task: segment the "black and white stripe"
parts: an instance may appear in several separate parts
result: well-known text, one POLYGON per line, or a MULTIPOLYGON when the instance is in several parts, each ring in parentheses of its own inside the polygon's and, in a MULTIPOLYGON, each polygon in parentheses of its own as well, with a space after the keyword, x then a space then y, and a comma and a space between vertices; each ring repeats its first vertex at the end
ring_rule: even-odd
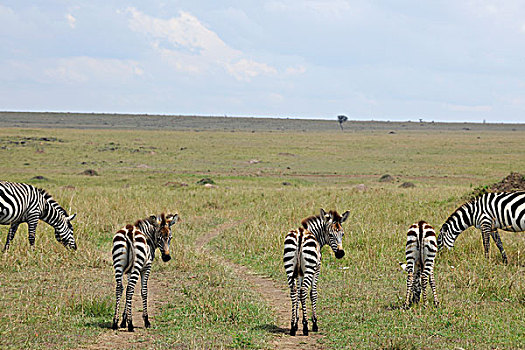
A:
POLYGON ((342 245, 342 240, 344 233, 341 224, 348 218, 349 212, 347 211, 341 216, 335 211, 325 212, 322 208, 319 216, 313 216, 302 220, 302 225, 299 229, 290 231, 285 237, 283 262, 288 279, 292 304, 292 314, 290 335, 295 335, 298 328, 298 290, 303 314, 303 334, 308 335, 308 328, 306 304, 307 292, 311 286, 310 295, 312 305, 312 331, 318 331, 316 308, 317 300, 317 283, 320 271, 321 261, 321 249, 326 243, 330 246, 338 259, 344 257, 344 251, 342 245))
POLYGON ((29 184, 0 181, 0 224, 6 225, 10 225, 4 249, 5 252, 9 247, 10 243, 14 237, 19 225, 25 222, 28 224, 28 237, 30 245, 34 247, 36 229, 39 219, 54 227, 56 239, 67 247, 76 250, 77 248, 73 233, 73 228, 70 221, 75 217, 75 214, 70 216, 67 213, 45 190, 37 188, 29 184))
POLYGON ((444 246, 452 248, 459 234, 469 227, 473 226, 481 230, 485 255, 489 257, 490 239, 491 235, 501 253, 503 262, 507 263, 507 256, 504 249, 497 229, 514 232, 520 232, 525 231, 525 192, 519 192, 511 193, 501 192, 499 193, 488 193, 462 205, 448 218, 441 228, 438 238, 438 246, 440 250, 444 246))
POLYGON ((429 282, 433 293, 435 306, 439 304, 437 296, 433 270, 434 268, 434 262, 437 252, 437 248, 436 235, 433 227, 424 221, 421 221, 410 226, 407 234, 406 251, 406 265, 405 269, 408 274, 407 281, 407 289, 404 307, 405 309, 409 307, 411 303, 419 301, 419 285, 423 293, 423 301, 426 306, 427 302, 426 287, 429 282))
POLYGON ((126 302, 120 327, 125 327, 127 322, 128 331, 133 331, 134 327, 132 321, 131 304, 135 286, 140 276, 141 279, 141 292, 143 304, 143 318, 145 328, 149 328, 150 324, 147 311, 147 284, 156 249, 160 248, 162 259, 165 263, 171 259, 169 249, 169 245, 172 237, 171 226, 177 222, 178 218, 178 214, 162 214, 158 216, 151 216, 146 219, 137 221, 134 225, 128 225, 116 233, 113 240, 112 256, 116 282, 116 304, 112 329, 118 329, 119 309, 120 300, 123 292, 123 275, 128 274, 128 282, 126 292, 126 302))

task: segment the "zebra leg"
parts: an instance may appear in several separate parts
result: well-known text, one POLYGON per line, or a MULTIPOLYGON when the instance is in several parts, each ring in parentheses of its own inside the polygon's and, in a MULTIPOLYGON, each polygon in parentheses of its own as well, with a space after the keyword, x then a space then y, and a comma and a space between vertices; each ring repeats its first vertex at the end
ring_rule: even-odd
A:
POLYGON ((290 288, 290 295, 292 303, 292 308, 291 327, 290 334, 291 336, 295 336, 298 328, 298 306, 297 291, 296 282, 294 278, 292 277, 288 277, 288 281, 290 288))
POLYGON ((20 223, 12 223, 9 229, 6 241, 5 246, 3 250, 4 252, 8 250, 10 245, 11 240, 13 239, 15 235, 17 230, 20 223))
POLYGON ((134 293, 134 289, 137 282, 140 274, 138 268, 134 268, 129 277, 128 282, 126 293, 126 304, 123 319, 123 323, 127 320, 128 330, 129 332, 133 332, 134 328, 132 320, 132 298, 134 293))
POLYGON ((303 335, 308 335, 308 331, 307 310, 306 303, 307 293, 307 289, 304 285, 304 284, 300 287, 299 292, 299 298, 301 302, 301 304, 303 315, 302 323, 303 325, 303 335))
POLYGON ((126 298, 123 310, 122 319, 120 326, 120 328, 125 328, 127 324, 127 311, 128 293, 129 286, 130 280, 130 276, 131 276, 128 272, 127 278, 128 276, 128 284, 126 290, 126 298))
POLYGON ((486 258, 489 258, 490 244, 490 234, 492 230, 491 226, 487 224, 483 224, 481 227, 482 238, 483 242, 484 251, 486 258))
POLYGON ((142 273, 141 276, 141 291, 143 306, 143 313, 144 327, 148 329, 151 325, 149 321, 147 309, 147 292, 148 294, 147 285, 149 276, 151 269, 151 264, 147 264, 144 268, 142 273))
POLYGON ((414 278, 412 288, 412 297, 411 304, 415 304, 419 303, 420 299, 421 289, 421 269, 422 268, 418 267, 414 273, 414 278))
MULTIPOLYGON (((122 271, 118 271, 115 275, 116 275, 116 301, 115 312, 113 322, 112 329, 116 330, 118 329, 119 311, 119 306, 123 291, 122 275, 122 271)), ((125 326, 125 321, 124 324, 125 326)))
POLYGON ((502 256, 502 260, 505 265, 508 264, 508 261, 506 253, 504 250, 502 242, 499 234, 497 229, 493 229, 490 233, 497 246, 499 249, 502 256))
POLYGON ((427 294, 426 289, 428 281, 428 273, 425 271, 423 271, 421 279, 421 284, 423 299, 423 304, 425 308, 427 305, 427 294))
POLYGON ((37 216, 33 216, 29 218, 28 219, 28 239, 31 247, 34 247, 35 240, 35 236, 37 224, 39 219, 37 214, 37 216))
POLYGON ((408 272, 407 283, 407 288, 405 302, 403 307, 405 310, 409 308, 411 303, 410 304, 411 295, 412 297, 412 292, 414 277, 414 273, 411 271, 408 272))
POLYGON ((429 283, 431 287, 434 299, 434 305, 437 306, 439 305, 439 301, 437 296, 436 287, 435 283, 434 276, 433 272, 432 272, 429 277, 429 283))
POLYGON ((320 271, 320 264, 319 264, 314 274, 311 288, 310 295, 312 306, 312 331, 317 332, 318 330, 317 320, 316 307, 318 294, 317 291, 317 283, 320 271))
POLYGON ((302 311, 303 315, 302 323, 303 325, 303 335, 307 336, 309 333, 308 327, 307 310, 307 297, 308 289, 312 282, 313 277, 313 273, 308 274, 304 276, 304 277, 300 284, 299 293, 299 298, 301 302, 302 311))

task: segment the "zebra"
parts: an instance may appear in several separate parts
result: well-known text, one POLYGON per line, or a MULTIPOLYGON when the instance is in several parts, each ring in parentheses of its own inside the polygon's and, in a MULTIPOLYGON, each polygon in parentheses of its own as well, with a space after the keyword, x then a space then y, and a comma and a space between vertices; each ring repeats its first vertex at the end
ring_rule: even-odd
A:
POLYGON ((493 193, 486 193, 464 204, 451 214, 442 226, 437 241, 440 250, 445 246, 448 248, 452 248, 459 234, 470 226, 473 226, 481 230, 485 256, 489 258, 490 238, 491 235, 500 251, 503 263, 507 265, 508 261, 507 256, 502 244, 498 229, 513 232, 520 232, 525 231, 525 191, 510 193, 505 192, 493 193))
POLYGON ((73 233, 73 228, 71 221, 75 218, 76 214, 70 215, 54 200, 52 196, 43 189, 37 188, 29 184, 4 181, 0 181, 0 224, 5 225, 10 225, 5 245, 3 249, 4 252, 8 250, 11 242, 15 235, 20 224, 25 222, 28 226, 28 239, 31 247, 34 247, 36 229, 39 219, 54 227, 56 239, 66 247, 76 251, 77 247, 73 233))
POLYGON ((407 233, 406 252, 406 266, 402 266, 408 274, 407 281, 407 291, 404 305, 404 309, 408 309, 411 303, 419 302, 419 286, 422 290, 423 296, 423 301, 426 306, 427 300, 426 287, 428 282, 430 284, 433 294, 435 306, 439 305, 439 301, 437 296, 433 270, 434 268, 434 262, 437 252, 437 248, 436 235, 433 227, 424 221, 420 221, 411 225, 407 233))
POLYGON ((150 325, 147 310, 147 284, 155 254, 155 250, 159 248, 161 252, 161 257, 164 262, 168 262, 171 258, 169 250, 170 241, 172 237, 171 226, 177 222, 179 217, 178 214, 165 214, 163 213, 157 216, 153 215, 143 220, 139 220, 133 225, 127 225, 122 229, 116 232, 113 241, 112 256, 116 282, 116 305, 112 328, 114 330, 118 329, 119 311, 120 300, 123 292, 123 275, 128 274, 128 282, 126 292, 126 302, 122 318, 121 328, 125 327, 127 322, 128 331, 132 332, 134 328, 132 320, 131 304, 135 286, 140 275, 141 279, 141 291, 143 306, 143 313, 144 327, 149 329, 150 325))
POLYGON ((295 230, 291 230, 286 236, 284 242, 284 251, 283 260, 289 286, 292 305, 292 314, 290 335, 295 336, 298 326, 298 290, 303 314, 303 334, 308 336, 308 326, 306 304, 307 292, 311 286, 310 297, 312 305, 312 331, 318 331, 316 308, 317 300, 317 283, 320 271, 321 261, 321 249, 327 243, 334 252, 337 259, 341 259, 345 254, 342 244, 344 233, 341 224, 349 217, 349 210, 339 216, 338 211, 332 210, 327 213, 321 208, 320 215, 306 218, 301 221, 302 226, 295 230))

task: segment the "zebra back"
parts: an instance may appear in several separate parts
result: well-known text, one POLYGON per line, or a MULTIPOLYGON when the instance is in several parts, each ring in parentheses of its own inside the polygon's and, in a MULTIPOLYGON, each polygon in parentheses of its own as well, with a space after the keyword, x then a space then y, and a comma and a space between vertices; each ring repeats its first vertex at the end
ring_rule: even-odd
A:
POLYGON ((429 258, 433 261, 437 252, 437 248, 436 235, 433 227, 424 221, 420 221, 411 225, 407 233, 406 251, 406 259, 407 263, 406 268, 407 272, 413 272, 417 266, 423 267, 425 260, 429 258))

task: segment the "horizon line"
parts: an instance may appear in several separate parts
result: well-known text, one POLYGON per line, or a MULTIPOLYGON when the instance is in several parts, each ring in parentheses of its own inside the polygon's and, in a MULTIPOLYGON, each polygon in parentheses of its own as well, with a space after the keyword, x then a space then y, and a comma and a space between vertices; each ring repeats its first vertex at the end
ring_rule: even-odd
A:
MULTIPOLYGON (((296 116, 285 116, 257 115, 252 116, 228 114, 205 115, 203 114, 180 114, 158 113, 130 112, 105 112, 69 111, 57 111, 17 110, 2 110, 0 113, 36 113, 63 114, 107 115, 124 115, 147 116, 176 117, 191 117, 214 118, 236 118, 259 119, 303 120, 322 121, 333 121, 338 122, 336 114, 333 119, 329 118, 296 116)), ((421 123, 464 124, 513 124, 520 125, 525 124, 525 122, 509 121, 493 122, 495 121, 443 121, 443 120, 416 118, 415 120, 409 119, 352 119, 353 117, 346 117, 350 118, 345 122, 370 122, 393 123, 421 123)), ((341 115, 345 114, 337 114, 341 115)))

